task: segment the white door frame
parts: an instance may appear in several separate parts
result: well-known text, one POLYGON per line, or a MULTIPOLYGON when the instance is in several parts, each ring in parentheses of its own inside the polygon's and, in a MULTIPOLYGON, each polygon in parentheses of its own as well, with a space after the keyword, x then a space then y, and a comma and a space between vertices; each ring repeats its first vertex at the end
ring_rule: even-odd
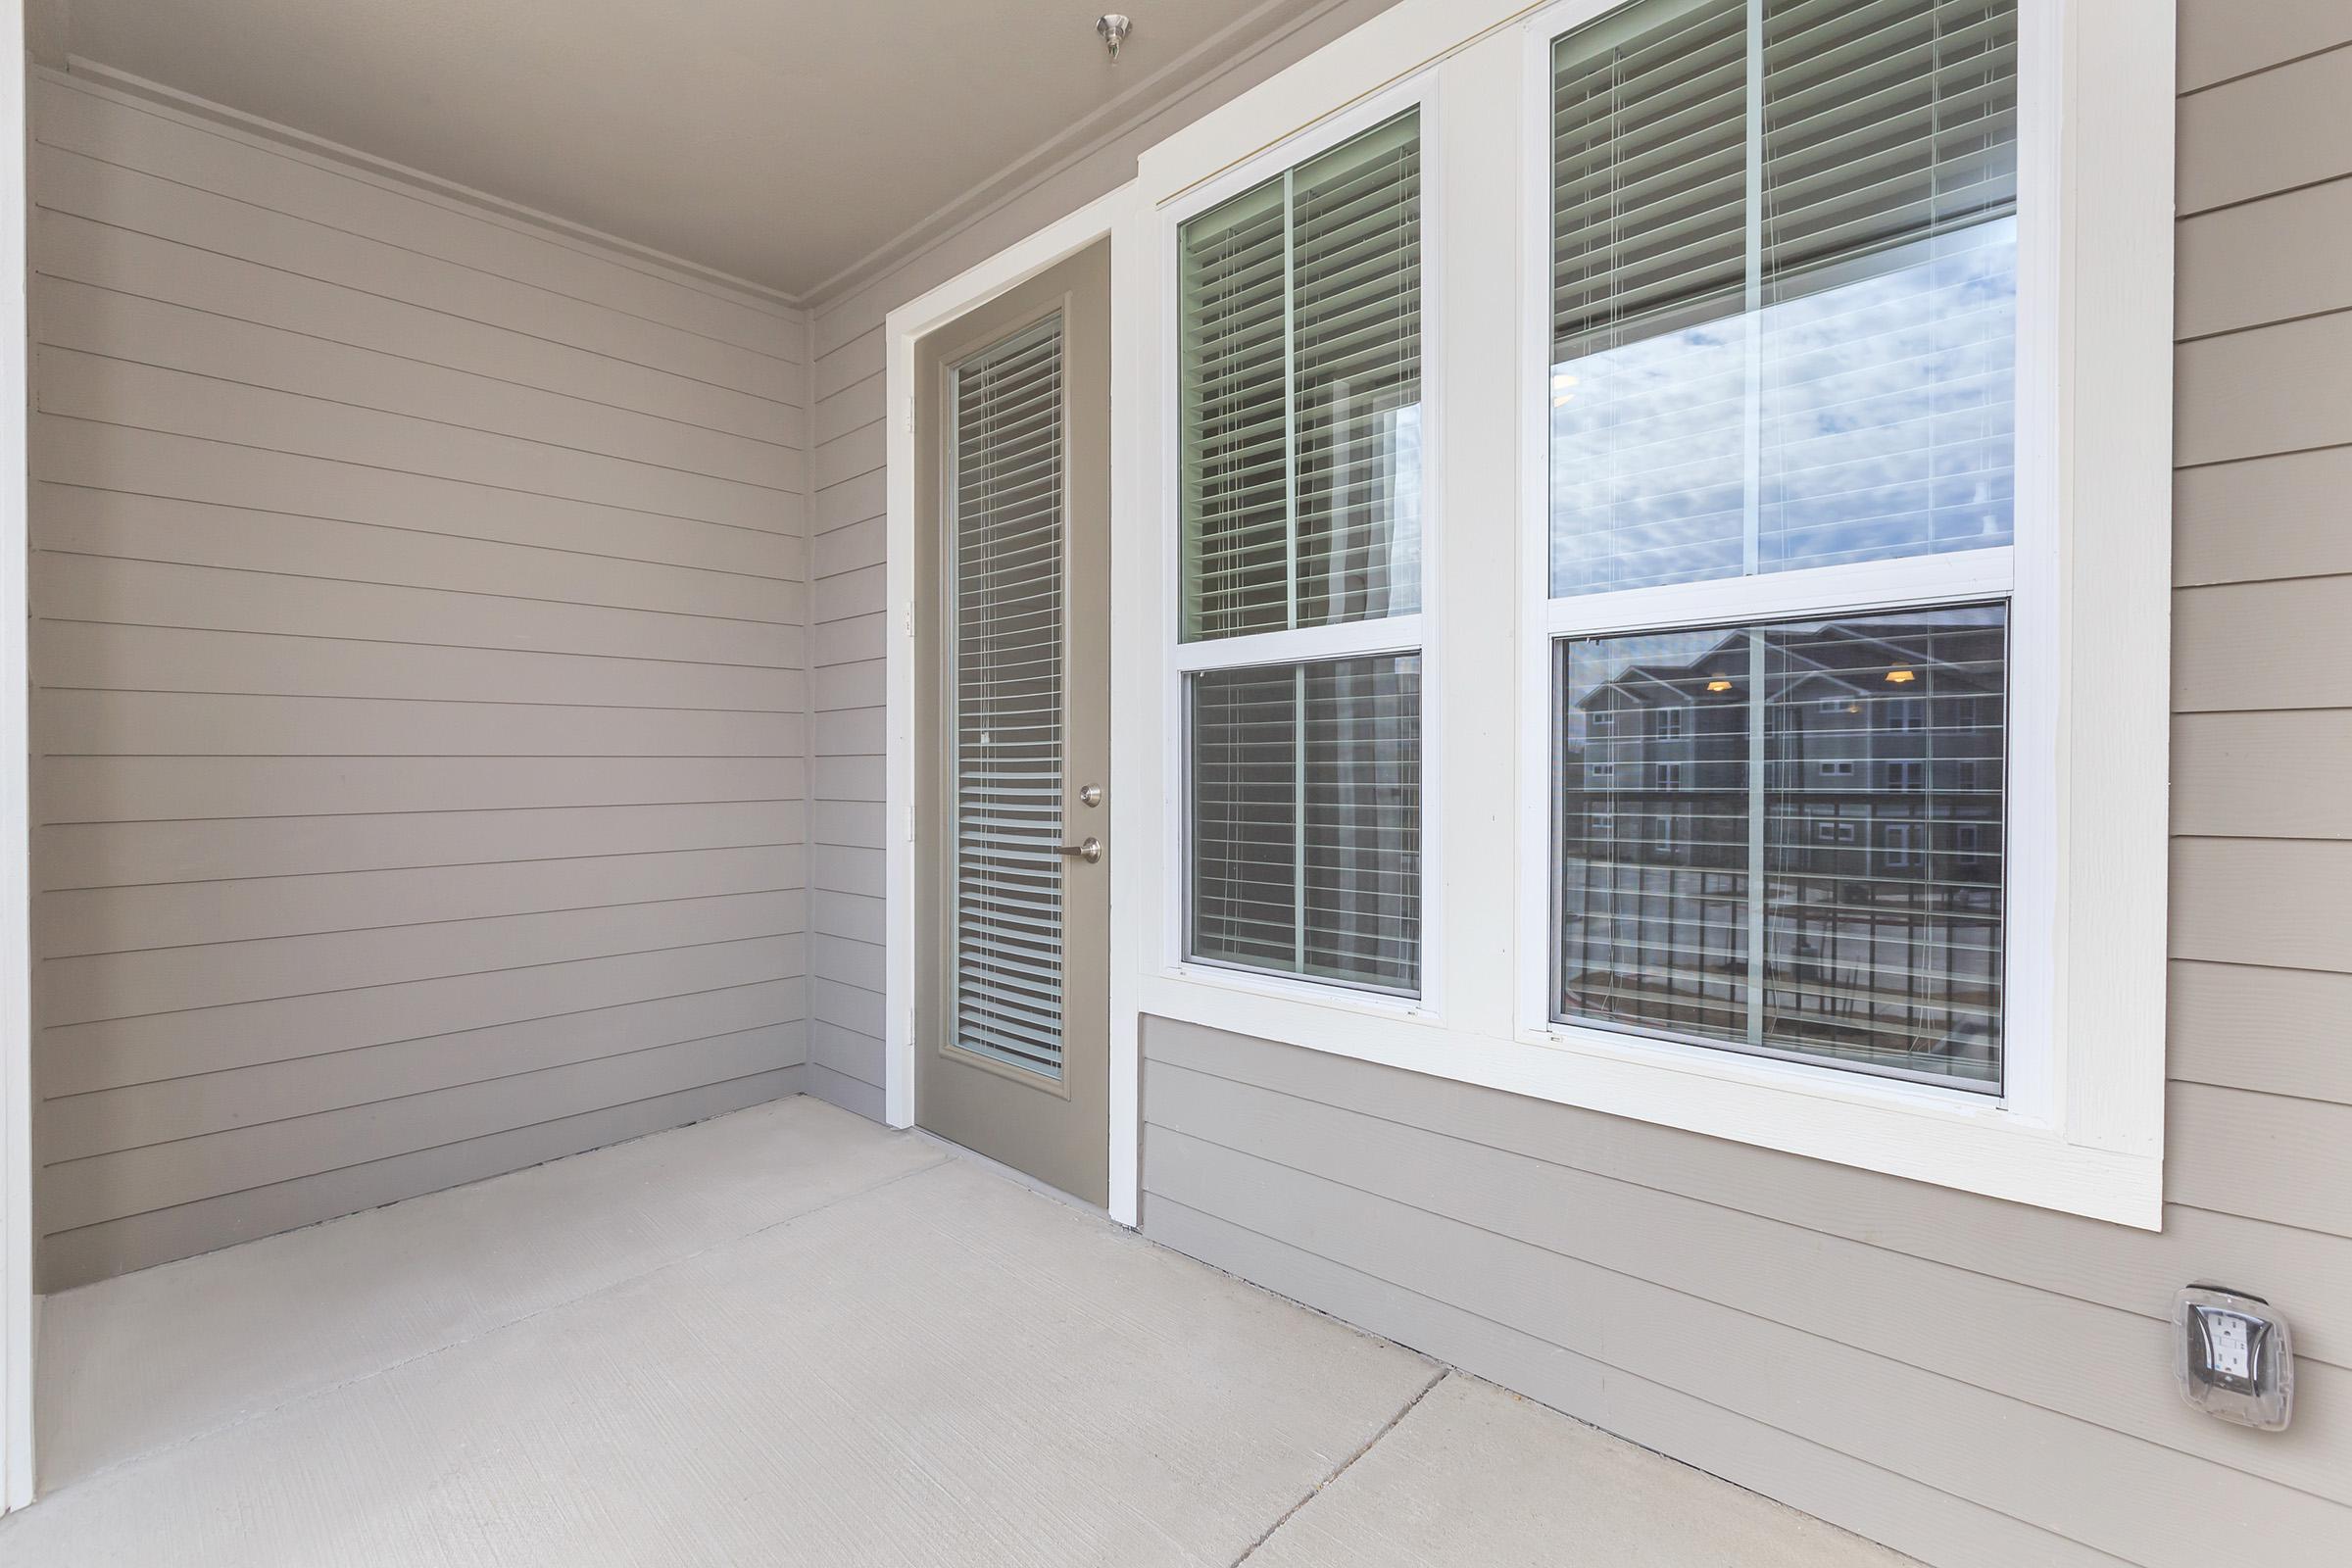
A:
POLYGON ((24 1505, 33 1497, 33 1321, 31 1215, 27 664, 26 661, 27 466, 26 178, 25 52, 23 0, 0 1, 0 1512, 24 1505))
MULTIPOLYGON (((1111 244, 1111 383, 1115 390, 1135 356, 1118 301, 1136 271, 1138 187, 1130 181, 889 313, 885 325, 887 436, 885 605, 886 624, 885 1122, 895 1128, 912 1125, 916 988, 914 889, 916 566, 916 349, 920 339, 1035 275, 1108 238, 1111 244)), ((1133 907, 1143 858, 1118 851, 1133 816, 1120 771, 1122 690, 1127 678, 1114 662, 1109 789, 1111 939, 1109 960, 1108 1213, 1122 1225, 1138 1223, 1138 1038, 1132 940, 1119 913, 1133 907)), ((1137 537, 1126 521, 1137 515, 1129 489, 1135 469, 1114 396, 1111 423, 1111 527, 1113 579, 1120 572, 1121 540, 1137 537)))

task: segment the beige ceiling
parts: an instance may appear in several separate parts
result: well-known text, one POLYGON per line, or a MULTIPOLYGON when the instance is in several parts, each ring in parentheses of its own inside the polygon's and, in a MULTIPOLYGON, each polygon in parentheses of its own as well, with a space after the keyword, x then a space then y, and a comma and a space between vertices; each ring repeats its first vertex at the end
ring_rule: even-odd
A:
POLYGON ((1327 0, 1124 0, 1136 28, 1115 68, 1095 33, 1095 0, 69 0, 64 47, 83 58, 796 296, 813 290, 1042 149, 1046 159, 1327 4, 1327 0))

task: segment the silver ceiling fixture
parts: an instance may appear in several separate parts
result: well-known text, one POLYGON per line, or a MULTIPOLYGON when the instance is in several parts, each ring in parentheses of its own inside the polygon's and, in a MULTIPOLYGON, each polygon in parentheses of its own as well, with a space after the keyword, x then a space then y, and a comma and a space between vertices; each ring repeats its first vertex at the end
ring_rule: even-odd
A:
POLYGON ((1132 19, 1123 13, 1111 13, 1100 16, 1095 28, 1107 48, 1111 63, 1117 63, 1122 45, 1132 30, 1132 19))

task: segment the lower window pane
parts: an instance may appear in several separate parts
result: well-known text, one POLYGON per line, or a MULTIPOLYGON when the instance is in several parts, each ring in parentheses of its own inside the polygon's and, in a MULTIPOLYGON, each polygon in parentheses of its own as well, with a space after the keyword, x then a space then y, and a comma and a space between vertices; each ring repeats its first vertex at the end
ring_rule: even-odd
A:
POLYGON ((2000 1083, 2004 877, 2005 610, 1997 606, 1849 615, 1832 619, 1563 640, 1555 658, 1556 906, 1554 1016, 1591 1023, 1995 1091, 2000 1083))
POLYGON ((1192 958, 1413 995, 1419 992, 1420 788, 1418 655, 1383 656, 1199 673, 1187 680, 1191 752, 1188 955, 1192 958))

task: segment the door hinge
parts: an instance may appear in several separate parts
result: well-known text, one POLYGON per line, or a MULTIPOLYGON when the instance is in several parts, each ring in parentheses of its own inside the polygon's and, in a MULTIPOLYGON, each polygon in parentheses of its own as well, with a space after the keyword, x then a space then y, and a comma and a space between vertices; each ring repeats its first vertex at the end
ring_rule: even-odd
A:
POLYGON ((917 397, 910 392, 906 400, 905 415, 905 431, 911 435, 917 432, 917 397))

